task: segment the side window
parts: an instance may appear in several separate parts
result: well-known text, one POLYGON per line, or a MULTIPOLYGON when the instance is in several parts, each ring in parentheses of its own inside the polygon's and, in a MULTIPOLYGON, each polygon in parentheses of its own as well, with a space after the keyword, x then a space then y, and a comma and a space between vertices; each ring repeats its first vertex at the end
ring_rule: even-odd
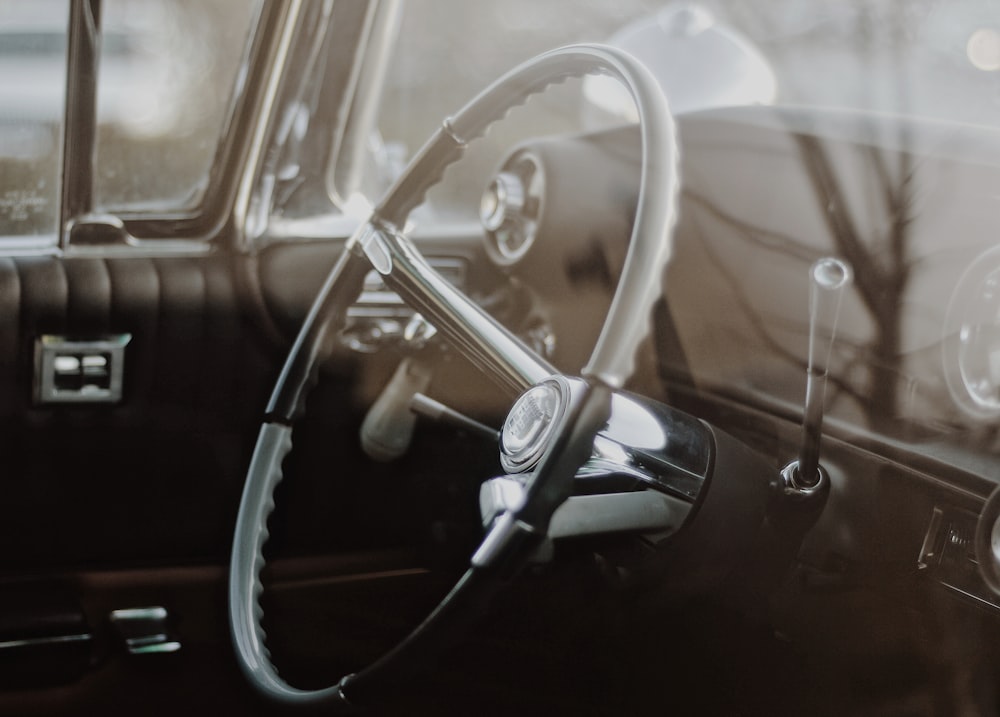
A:
MULTIPOLYGON (((133 214, 196 213, 208 184, 211 167, 230 118, 259 3, 242 0, 103 0, 100 4, 100 36, 97 73, 97 123, 92 170, 92 211, 102 213, 133 214)), ((59 235, 66 106, 70 0, 1 0, 0 5, 0 250, 33 249, 56 246, 59 235)))
POLYGON ((225 127, 257 4, 243 0, 212 0, 205 2, 178 2, 174 0, 103 0, 97 100, 98 128, 94 185, 94 210, 101 212, 188 211, 196 208, 202 197, 219 140, 225 127))
POLYGON ((0 148, 0 237, 11 237, 10 243, 29 247, 55 244, 59 214, 60 163, 66 79, 66 56, 68 29, 68 0, 4 0, 0 5, 0 148))

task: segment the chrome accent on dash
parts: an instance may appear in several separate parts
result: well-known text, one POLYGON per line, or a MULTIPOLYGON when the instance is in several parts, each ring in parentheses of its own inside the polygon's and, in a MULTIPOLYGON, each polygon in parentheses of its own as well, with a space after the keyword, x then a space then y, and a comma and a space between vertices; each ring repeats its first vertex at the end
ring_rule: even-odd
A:
POLYGON ((507 221, 517 216, 524 208, 526 197, 526 192, 524 183, 518 175, 511 172, 500 172, 490 183, 483 195, 480 206, 480 217, 485 228, 489 231, 497 231, 507 221))
POLYGON ((501 170, 490 182, 480 200, 480 220, 485 230, 484 238, 486 251, 491 260, 499 266, 511 266, 523 259, 532 248, 537 236, 544 198, 545 178, 541 161, 532 151, 520 150, 507 160, 501 170))
POLYGON ((160 606, 116 610, 111 613, 110 620, 124 639, 128 653, 135 655, 161 654, 177 652, 182 648, 180 642, 171 638, 167 625, 169 617, 167 610, 160 606))
POLYGON ((829 477, 825 469, 817 463, 813 470, 813 477, 809 480, 804 480, 800 462, 792 461, 781 470, 781 476, 783 484, 783 491, 786 496, 804 498, 821 493, 829 483, 829 477))

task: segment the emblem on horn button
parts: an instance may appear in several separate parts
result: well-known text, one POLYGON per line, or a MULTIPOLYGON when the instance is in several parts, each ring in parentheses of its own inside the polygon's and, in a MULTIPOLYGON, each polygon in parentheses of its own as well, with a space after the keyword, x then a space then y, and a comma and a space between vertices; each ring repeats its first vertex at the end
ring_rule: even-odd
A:
POLYGON ((542 454, 555 425, 559 422, 564 406, 563 395, 557 383, 553 381, 547 381, 531 388, 517 400, 507 417, 502 430, 500 443, 501 451, 500 459, 502 467, 509 473, 517 473, 529 471, 535 466, 542 454))

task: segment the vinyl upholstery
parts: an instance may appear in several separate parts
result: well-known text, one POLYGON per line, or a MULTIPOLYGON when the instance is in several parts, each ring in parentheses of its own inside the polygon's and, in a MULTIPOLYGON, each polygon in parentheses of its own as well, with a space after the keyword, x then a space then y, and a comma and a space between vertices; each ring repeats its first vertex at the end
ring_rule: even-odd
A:
POLYGON ((241 300, 238 257, 223 254, 196 258, 120 258, 0 257, 0 478, 0 544, 20 546, 0 553, 0 572, 76 565, 222 558, 227 552, 239 493, 252 442, 282 351, 260 331, 249 301, 241 300), (124 368, 124 400, 118 405, 35 406, 32 397, 34 342, 41 334, 63 334, 83 340, 122 332, 132 333, 124 368))

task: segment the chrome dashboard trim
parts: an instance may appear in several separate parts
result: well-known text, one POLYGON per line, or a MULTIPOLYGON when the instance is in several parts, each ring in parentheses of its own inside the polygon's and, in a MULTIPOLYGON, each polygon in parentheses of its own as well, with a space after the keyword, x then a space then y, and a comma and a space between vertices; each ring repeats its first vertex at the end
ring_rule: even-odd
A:
POLYGON ((51 636, 0 641, 0 651, 29 647, 36 647, 49 645, 84 642, 90 642, 93 638, 92 634, 86 633, 51 636))

